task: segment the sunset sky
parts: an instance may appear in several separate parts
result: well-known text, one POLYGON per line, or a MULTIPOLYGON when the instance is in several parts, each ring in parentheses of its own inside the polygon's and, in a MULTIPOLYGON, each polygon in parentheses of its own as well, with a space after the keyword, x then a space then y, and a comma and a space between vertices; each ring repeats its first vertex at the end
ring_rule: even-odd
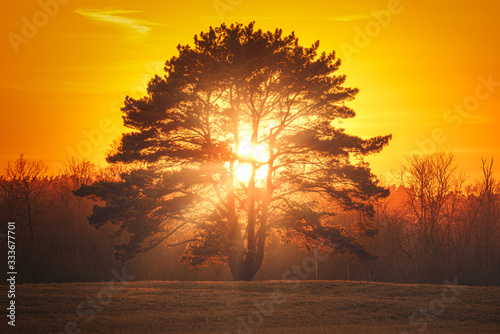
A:
POLYGON ((256 23, 256 27, 266 30, 283 29, 286 34, 295 31, 300 43, 308 46, 319 39, 321 51, 335 50, 343 62, 340 73, 347 75, 347 86, 358 87, 361 91, 350 105, 357 113, 357 118, 342 123, 348 132, 365 137, 393 133, 393 140, 381 154, 369 159, 375 173, 391 181, 391 174, 410 153, 434 148, 447 148, 455 152, 460 169, 475 178, 479 177, 481 158, 496 157, 497 175, 500 171, 500 24, 498 20, 500 4, 493 0, 480 0, 473 2, 414 0, 329 1, 207 0, 165 1, 61 0, 62 4, 49 0, 10 2, 1 13, 2 33, 0 70, 2 107, 0 126, 0 169, 22 152, 29 158, 44 159, 52 167, 64 163, 67 154, 74 152, 102 165, 109 146, 124 130, 119 109, 126 95, 137 97, 144 95, 147 81, 155 74, 161 74, 164 62, 176 53, 176 44, 192 44, 194 35, 225 22, 256 23))

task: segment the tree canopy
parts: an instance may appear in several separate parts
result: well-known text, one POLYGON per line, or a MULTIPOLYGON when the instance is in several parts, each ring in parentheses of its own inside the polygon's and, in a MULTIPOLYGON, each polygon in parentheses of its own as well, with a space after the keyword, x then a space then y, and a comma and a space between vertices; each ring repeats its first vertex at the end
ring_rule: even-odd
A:
POLYGON ((252 22, 246 26, 235 24, 212 28, 194 37, 194 46, 178 45, 178 54, 166 62, 164 75, 154 77, 149 83, 146 96, 139 99, 127 97, 122 109, 124 124, 133 131, 123 134, 120 144, 106 159, 111 163, 124 163, 132 166, 119 182, 100 182, 79 188, 76 195, 93 197, 101 202, 95 206, 89 220, 96 228, 111 223, 116 229, 116 235, 125 234, 127 241, 115 247, 117 258, 125 261, 160 244, 175 244, 188 242, 182 261, 194 267, 205 265, 210 261, 228 261, 234 280, 250 280, 260 268, 265 256, 266 243, 271 233, 276 232, 281 238, 311 249, 318 241, 330 246, 333 252, 351 254, 362 261, 376 258, 356 237, 334 222, 339 210, 358 210, 362 216, 357 230, 360 235, 372 236, 377 232, 372 223, 373 201, 389 193, 378 182, 363 159, 367 155, 380 152, 390 139, 390 135, 364 139, 347 133, 339 126, 342 120, 354 117, 356 113, 345 104, 358 94, 358 89, 344 87, 346 76, 336 74, 341 63, 334 53, 319 53, 319 41, 308 47, 300 46, 294 33, 285 36, 279 28, 273 32, 257 30, 252 22), (188 240, 178 240, 175 235, 187 228, 191 231, 188 240))

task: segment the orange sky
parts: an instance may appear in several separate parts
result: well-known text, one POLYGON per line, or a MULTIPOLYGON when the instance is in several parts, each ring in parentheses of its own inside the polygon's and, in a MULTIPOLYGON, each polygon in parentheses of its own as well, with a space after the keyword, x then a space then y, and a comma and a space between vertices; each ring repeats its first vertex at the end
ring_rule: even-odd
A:
POLYGON ((388 147, 379 155, 369 159, 375 173, 391 181, 391 174, 410 153, 435 147, 455 151, 459 168, 475 178, 479 176, 481 157, 500 157, 500 63, 500 26, 498 19, 500 4, 493 0, 480 0, 473 2, 414 0, 330 1, 209 0, 205 1, 113 1, 43 0, 39 1, 27 0, 21 2, 12 2, 1 12, 2 36, 0 61, 2 110, 0 125, 0 168, 23 152, 27 157, 45 159, 52 167, 64 162, 67 152, 75 152, 101 164, 110 145, 124 130, 119 110, 125 95, 143 96, 148 79, 162 69, 165 60, 176 54, 175 45, 192 43, 194 34, 225 21, 247 23, 255 19, 258 28, 269 29, 282 28, 286 34, 295 31, 302 45, 309 45, 319 38, 323 51, 335 50, 343 62, 340 72, 347 75, 347 85, 361 89, 357 99, 350 104, 357 112, 358 117, 343 124, 349 132, 363 137, 393 133, 393 139, 388 147))

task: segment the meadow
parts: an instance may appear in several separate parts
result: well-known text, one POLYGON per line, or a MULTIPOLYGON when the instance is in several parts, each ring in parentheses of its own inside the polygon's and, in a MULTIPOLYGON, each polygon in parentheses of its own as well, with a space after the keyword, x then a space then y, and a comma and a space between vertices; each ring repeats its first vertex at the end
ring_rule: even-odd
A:
MULTIPOLYGON (((474 333, 500 333, 500 287, 477 287, 448 284, 439 285, 405 284, 341 281, 325 281, 185 282, 145 281, 91 283, 18 284, 16 296, 16 328, 9 327, 10 332, 23 333, 246 333, 474 333)), ((5 318, 6 310, 2 307, 3 319, 2 329, 6 324, 5 318)))

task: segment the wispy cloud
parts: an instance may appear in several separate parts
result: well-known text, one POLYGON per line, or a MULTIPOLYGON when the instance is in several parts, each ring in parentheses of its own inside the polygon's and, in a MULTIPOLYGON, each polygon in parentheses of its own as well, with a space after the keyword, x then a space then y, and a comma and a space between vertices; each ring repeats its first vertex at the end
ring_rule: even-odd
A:
POLYGON ((157 24, 150 22, 136 19, 125 16, 127 14, 137 13, 140 11, 130 10, 125 10, 113 9, 109 10, 87 9, 78 8, 75 12, 89 19, 101 22, 110 23, 124 29, 133 36, 146 35, 150 31, 152 26, 157 24))

